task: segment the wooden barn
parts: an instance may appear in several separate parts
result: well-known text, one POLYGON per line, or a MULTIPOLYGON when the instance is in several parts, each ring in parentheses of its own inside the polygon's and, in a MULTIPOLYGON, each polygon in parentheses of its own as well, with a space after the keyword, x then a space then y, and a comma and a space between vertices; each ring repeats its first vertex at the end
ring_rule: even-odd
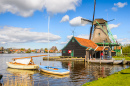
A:
POLYGON ((94 50, 97 46, 97 44, 96 44, 92 41, 87 39, 75 37, 73 36, 67 44, 62 50, 62 56, 66 56, 79 57, 85 57, 86 53, 86 50, 88 47, 94 50))

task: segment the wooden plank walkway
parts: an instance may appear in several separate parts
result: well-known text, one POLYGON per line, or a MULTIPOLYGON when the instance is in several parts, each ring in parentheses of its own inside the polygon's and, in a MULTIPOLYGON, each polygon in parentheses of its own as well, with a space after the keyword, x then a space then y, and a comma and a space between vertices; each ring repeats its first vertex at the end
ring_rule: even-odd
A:
MULTIPOLYGON (((85 61, 85 58, 61 58, 49 57, 49 60, 60 61, 85 61)), ((48 58, 47 57, 43 57, 43 60, 47 60, 48 58)))

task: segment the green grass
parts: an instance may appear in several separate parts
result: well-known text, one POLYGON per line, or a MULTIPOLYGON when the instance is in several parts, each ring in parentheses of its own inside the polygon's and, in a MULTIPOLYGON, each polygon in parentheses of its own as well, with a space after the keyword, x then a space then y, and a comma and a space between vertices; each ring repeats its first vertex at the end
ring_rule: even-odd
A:
POLYGON ((97 80, 83 84, 83 86, 130 86, 130 68, 126 69, 125 69, 119 72, 117 72, 105 78, 100 78, 97 80))
POLYGON ((130 57, 125 57, 117 56, 112 57, 116 59, 114 60, 119 60, 123 58, 123 59, 128 60, 130 60, 130 57))

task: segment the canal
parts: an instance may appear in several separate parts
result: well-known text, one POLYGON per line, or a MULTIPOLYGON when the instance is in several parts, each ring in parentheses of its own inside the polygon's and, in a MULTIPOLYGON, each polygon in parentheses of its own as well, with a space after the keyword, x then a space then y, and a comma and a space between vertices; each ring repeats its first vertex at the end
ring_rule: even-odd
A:
MULTIPOLYGON (((68 69, 70 70, 70 74, 69 75, 61 76, 44 73, 37 70, 24 70, 12 69, 7 67, 6 62, 8 62, 12 61, 12 58, 16 58, 23 57, 39 55, 44 55, 40 53, 35 54, 31 53, 32 54, 0 54, 0 74, 4 75, 3 76, 3 78, 0 83, 1 86, 3 85, 4 86, 80 86, 85 83, 88 82, 90 82, 97 79, 101 77, 105 77, 109 75, 119 71, 125 68, 127 68, 130 66, 128 65, 115 65, 101 64, 103 65, 95 64, 89 64, 89 66, 86 62, 62 61, 44 61, 42 57, 37 57, 33 58, 35 64, 36 64, 40 65, 40 61, 42 66, 43 64, 44 66, 48 65, 57 67, 62 68, 68 69)), ((51 53, 50 56, 59 56, 62 54, 57 54, 51 53)))

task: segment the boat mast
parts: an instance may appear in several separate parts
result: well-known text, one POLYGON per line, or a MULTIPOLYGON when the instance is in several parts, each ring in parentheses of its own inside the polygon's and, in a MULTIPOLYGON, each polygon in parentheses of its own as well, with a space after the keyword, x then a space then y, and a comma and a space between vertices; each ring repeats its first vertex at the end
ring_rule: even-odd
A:
MULTIPOLYGON (((50 16, 48 16, 48 62, 49 60, 49 26, 50 20, 50 16)), ((49 64, 48 65, 49 67, 49 64)))

